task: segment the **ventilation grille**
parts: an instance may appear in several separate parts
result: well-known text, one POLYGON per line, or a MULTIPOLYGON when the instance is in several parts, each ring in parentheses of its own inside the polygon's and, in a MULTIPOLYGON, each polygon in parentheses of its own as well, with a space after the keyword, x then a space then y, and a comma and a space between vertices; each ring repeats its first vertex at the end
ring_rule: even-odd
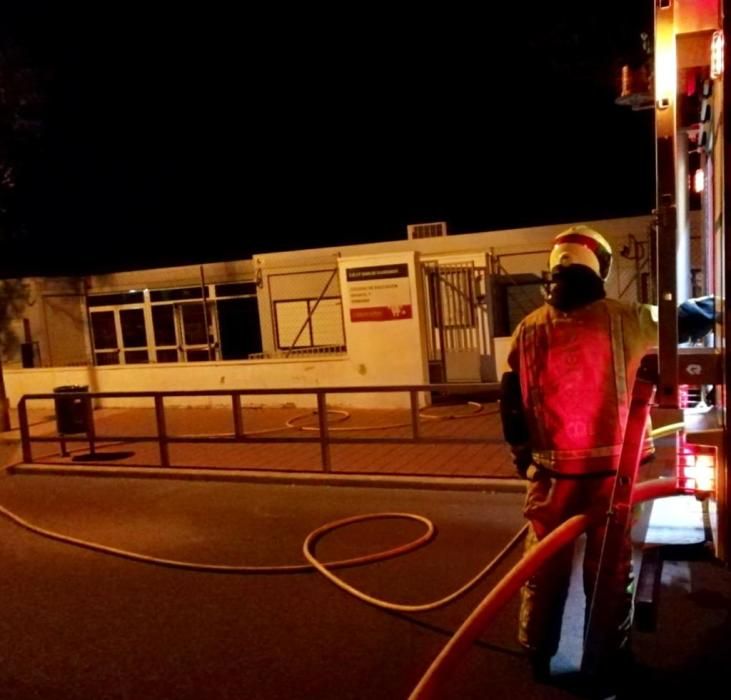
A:
POLYGON ((407 225, 407 229, 408 239, 411 240, 438 237, 442 237, 447 235, 447 227, 446 222, 433 222, 431 223, 415 224, 407 225))

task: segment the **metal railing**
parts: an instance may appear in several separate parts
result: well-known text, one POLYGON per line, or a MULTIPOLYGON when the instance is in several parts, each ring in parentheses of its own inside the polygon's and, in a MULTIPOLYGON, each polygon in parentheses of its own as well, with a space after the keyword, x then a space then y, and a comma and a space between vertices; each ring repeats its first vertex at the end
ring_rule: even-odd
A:
POLYGON ((76 392, 29 394, 23 396, 18 403, 18 415, 23 461, 30 464, 34 461, 32 447, 33 443, 59 443, 65 455, 65 443, 88 443, 91 454, 103 443, 158 443, 160 467, 172 467, 169 446, 173 444, 301 443, 320 444, 320 466, 326 473, 332 470, 330 447, 334 444, 423 444, 456 443, 496 444, 504 441, 485 437, 455 436, 426 436, 421 429, 419 393, 456 394, 489 394, 497 397, 500 385, 496 383, 452 384, 440 384, 270 389, 220 390, 98 392, 76 392), (410 437, 338 437, 331 434, 328 423, 327 396, 355 393, 405 393, 409 394, 410 437), (242 398, 262 395, 315 396, 317 408, 317 437, 247 435, 244 429, 242 398), (170 435, 167 428, 165 399, 183 397, 229 397, 234 433, 222 435, 170 435), (154 407, 156 428, 156 435, 97 435, 93 403, 96 399, 136 399, 150 398, 154 407), (28 404, 35 401, 66 400, 82 399, 85 415, 85 428, 74 434, 31 435, 28 414, 28 404))

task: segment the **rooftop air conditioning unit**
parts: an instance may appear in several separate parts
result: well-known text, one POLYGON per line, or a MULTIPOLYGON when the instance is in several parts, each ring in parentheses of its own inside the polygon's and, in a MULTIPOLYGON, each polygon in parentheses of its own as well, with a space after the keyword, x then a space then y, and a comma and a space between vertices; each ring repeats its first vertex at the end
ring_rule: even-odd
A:
POLYGON ((407 226, 408 240, 422 239, 426 238, 447 236, 447 226, 446 222, 431 222, 433 223, 412 224, 407 226))

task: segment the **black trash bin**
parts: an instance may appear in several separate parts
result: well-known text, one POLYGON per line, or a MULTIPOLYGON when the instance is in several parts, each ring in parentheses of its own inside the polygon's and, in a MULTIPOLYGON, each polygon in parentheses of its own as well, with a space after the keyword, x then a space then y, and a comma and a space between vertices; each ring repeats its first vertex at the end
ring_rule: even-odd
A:
POLYGON ((57 428, 59 434, 87 433, 87 411, 85 398, 81 396, 64 396, 65 393, 88 393, 88 386, 72 385, 54 387, 54 393, 61 395, 54 397, 57 428))

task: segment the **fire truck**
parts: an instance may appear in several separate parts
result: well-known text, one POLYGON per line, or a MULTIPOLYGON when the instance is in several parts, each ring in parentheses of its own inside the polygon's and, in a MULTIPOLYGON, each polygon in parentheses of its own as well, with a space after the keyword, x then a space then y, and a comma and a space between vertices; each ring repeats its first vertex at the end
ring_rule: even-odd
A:
POLYGON ((725 213, 731 202, 726 173, 727 128, 723 115, 731 91, 726 90, 724 78, 729 69, 727 52, 724 48, 731 8, 726 0, 656 0, 654 52, 654 103, 656 130, 657 212, 656 250, 676 251, 676 256, 657 254, 657 301, 660 313, 659 371, 658 396, 659 410, 684 410, 689 392, 711 386, 715 395, 712 409, 701 422, 686 416, 686 433, 678 435, 678 482, 701 497, 709 494, 709 516, 716 556, 727 565, 731 558, 731 524, 729 520, 729 502, 731 495, 727 463, 729 396, 726 389, 729 369, 727 347, 731 339, 729 299, 726 289, 726 266, 731 257, 731 240, 725 228, 725 213), (706 349, 677 348, 676 302, 699 291, 716 297, 721 320, 706 349), (693 272, 688 263, 687 218, 694 196, 698 201, 702 222, 700 240, 700 289, 692 290, 693 272))
POLYGON ((651 247, 651 280, 645 300, 658 305, 660 334, 657 358, 657 391, 652 415, 654 425, 684 425, 676 435, 676 471, 678 488, 705 501, 705 510, 712 534, 714 555, 727 566, 731 560, 731 523, 729 517, 731 486, 727 465, 728 445, 728 420, 731 398, 727 390, 729 367, 727 348, 731 341, 730 304, 726 288, 726 269, 731 259, 731 235, 726 230, 726 212, 731 203, 731 190, 726 176, 728 129, 724 115, 731 91, 725 89, 730 63, 723 39, 729 32, 730 2, 722 0, 655 0, 653 38, 645 34, 642 59, 622 66, 617 103, 635 110, 655 110, 656 205, 651 247), (701 295, 715 296, 718 319, 714 333, 700 345, 678 344, 677 306, 682 300, 701 295), (690 238, 690 212, 700 212, 700 235, 690 238), (701 412, 689 410, 700 405, 708 409, 701 412))

